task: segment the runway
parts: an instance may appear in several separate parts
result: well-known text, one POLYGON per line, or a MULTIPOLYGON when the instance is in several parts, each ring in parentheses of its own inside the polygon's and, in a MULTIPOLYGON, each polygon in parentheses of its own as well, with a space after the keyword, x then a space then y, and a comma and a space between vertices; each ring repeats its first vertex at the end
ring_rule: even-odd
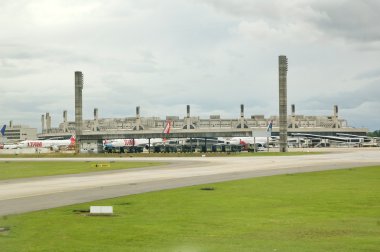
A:
POLYGON ((4 161, 50 161, 54 160, 77 161, 159 161, 168 162, 168 165, 155 167, 80 174, 8 180, 0 181, 0 216, 27 212, 102 199, 147 192, 194 185, 263 176, 292 173, 306 172, 372 165, 380 165, 380 150, 349 150, 345 152, 326 154, 299 156, 265 157, 212 157, 174 158, 119 158, 99 159, 95 158, 35 159, 0 159, 4 161))

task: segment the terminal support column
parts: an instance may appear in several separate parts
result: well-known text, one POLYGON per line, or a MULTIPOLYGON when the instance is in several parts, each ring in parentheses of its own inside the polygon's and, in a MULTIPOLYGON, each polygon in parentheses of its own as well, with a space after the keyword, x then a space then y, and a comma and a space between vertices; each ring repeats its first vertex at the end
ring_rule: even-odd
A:
POLYGON ((288 65, 288 61, 287 57, 282 55, 283 56, 279 56, 279 122, 280 148, 280 152, 288 152, 287 137, 287 126, 288 128, 287 119, 287 77, 288 65))
POLYGON ((76 140, 75 149, 76 153, 80 153, 80 143, 82 132, 83 127, 82 104, 82 100, 83 80, 83 76, 82 72, 78 71, 76 72, 75 73, 75 128, 76 140))

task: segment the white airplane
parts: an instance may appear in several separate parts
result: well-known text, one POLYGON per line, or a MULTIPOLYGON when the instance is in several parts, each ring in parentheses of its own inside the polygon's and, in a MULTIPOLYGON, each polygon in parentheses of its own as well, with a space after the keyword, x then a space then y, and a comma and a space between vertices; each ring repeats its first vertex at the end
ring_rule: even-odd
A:
POLYGON ((267 141, 271 142, 271 138, 267 139, 266 137, 233 137, 224 141, 228 144, 238 144, 243 145, 252 144, 256 143, 257 145, 258 143, 265 144, 267 143, 267 141))
MULTIPOLYGON (((272 137, 233 137, 225 141, 228 144, 239 144, 245 146, 249 145, 250 144, 260 144, 263 146, 268 144, 271 143, 272 137)), ((267 128, 267 132, 272 133, 273 121, 270 121, 268 124, 267 128)))
MULTIPOLYGON (((60 140, 55 139, 41 140, 25 140, 18 143, 12 144, 7 144, 1 143, 0 148, 5 149, 9 149, 30 148, 50 148, 54 150, 58 150, 59 148, 66 147, 70 146, 75 144, 75 137, 73 136, 72 135, 70 139, 60 140)), ((0 131, 3 139, 4 139, 5 135, 6 124, 1 129, 0 131)))
POLYGON ((273 145, 274 140, 270 137, 269 138, 265 137, 234 137, 224 141, 227 144, 241 145, 244 150, 248 150, 250 145, 254 145, 256 144, 258 152, 259 151, 265 151, 266 148, 271 144, 273 145))
MULTIPOLYGON (((126 147, 139 146, 143 146, 146 148, 150 147, 149 146, 149 140, 147 139, 115 139, 111 140, 105 140, 104 143, 104 147, 107 148, 113 148, 126 147)), ((163 142, 163 139, 159 138, 154 138, 150 139, 150 145, 152 146, 154 143, 163 142)))
POLYGON ((69 139, 59 140, 55 139, 39 140, 25 140, 18 143, 16 148, 50 148, 54 150, 58 150, 63 147, 67 147, 75 145, 75 136, 71 136, 71 138, 69 139))
MULTIPOLYGON (((147 149, 149 148, 149 139, 113 139, 111 140, 106 140, 103 142, 104 146, 105 149, 118 148, 123 147, 142 146, 147 149)), ((163 131, 164 134, 169 135, 171 127, 171 123, 168 119, 167 121, 163 131)), ((166 138, 163 139, 159 138, 151 138, 150 140, 150 144, 151 146, 156 143, 165 142, 166 138)))
POLYGON ((18 145, 16 144, 2 144, 1 146, 0 144, 0 149, 17 149, 18 145))

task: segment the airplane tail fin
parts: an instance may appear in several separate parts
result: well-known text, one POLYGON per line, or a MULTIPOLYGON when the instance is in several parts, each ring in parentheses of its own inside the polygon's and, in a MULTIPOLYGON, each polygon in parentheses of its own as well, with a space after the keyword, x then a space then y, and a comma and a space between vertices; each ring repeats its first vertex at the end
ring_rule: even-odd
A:
POLYGON ((6 125, 3 125, 3 126, 0 131, 1 131, 1 134, 4 138, 5 134, 6 125))
POLYGON ((267 128, 267 132, 272 132, 273 122, 273 121, 272 119, 269 123, 267 128))
MULTIPOLYGON (((168 121, 167 119, 166 124, 164 128, 163 133, 167 135, 170 134, 171 125, 171 121, 169 119, 168 121)), ((165 138, 164 136, 163 141, 166 142, 166 137, 165 138)))
POLYGON ((247 145, 247 142, 244 141, 240 139, 239 144, 242 145, 247 145))
POLYGON ((170 132, 171 127, 171 123, 169 119, 168 121, 167 119, 166 124, 163 131, 164 134, 169 134, 170 132))
POLYGON ((74 145, 76 141, 76 139, 74 135, 72 135, 70 139, 71 143, 71 145, 74 145))

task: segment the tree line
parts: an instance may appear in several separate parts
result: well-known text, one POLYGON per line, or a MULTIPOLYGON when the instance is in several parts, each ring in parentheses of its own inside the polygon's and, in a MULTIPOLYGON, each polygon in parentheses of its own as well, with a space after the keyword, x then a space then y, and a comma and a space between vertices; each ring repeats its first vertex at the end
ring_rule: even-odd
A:
POLYGON ((372 132, 368 132, 368 136, 373 137, 380 137, 380 130, 376 130, 372 132))

